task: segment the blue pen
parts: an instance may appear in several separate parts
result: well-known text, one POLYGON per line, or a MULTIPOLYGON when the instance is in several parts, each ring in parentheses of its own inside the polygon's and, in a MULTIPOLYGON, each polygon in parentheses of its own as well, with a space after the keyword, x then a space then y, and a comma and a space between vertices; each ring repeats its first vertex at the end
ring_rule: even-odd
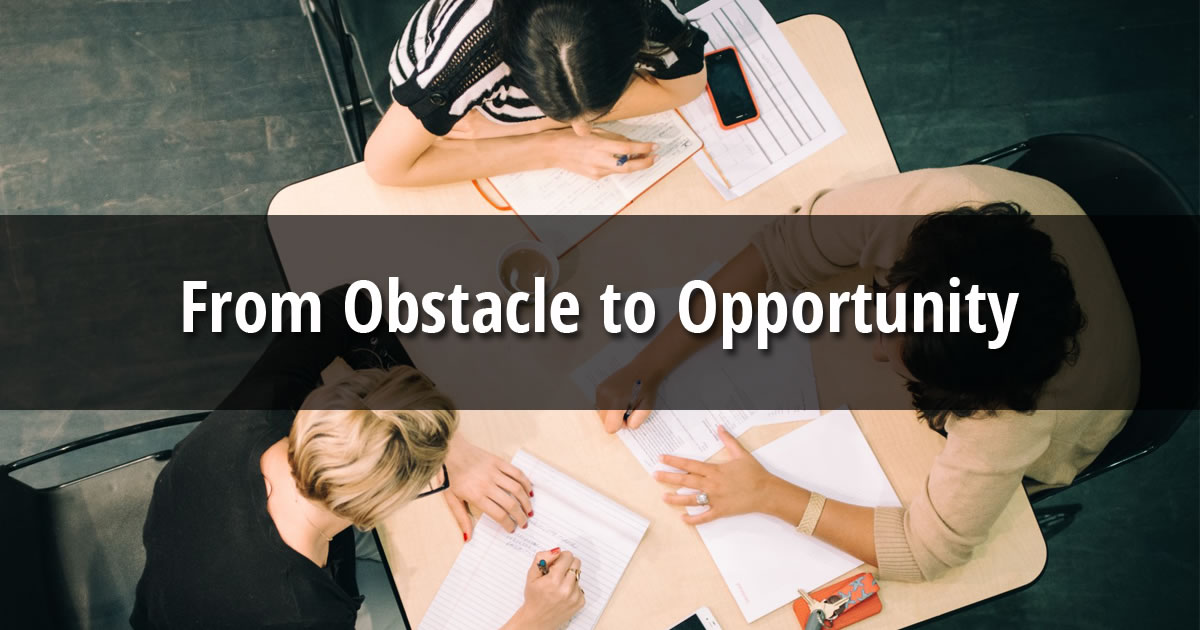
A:
POLYGON ((634 407, 640 394, 640 390, 642 382, 639 378, 635 383, 633 387, 629 404, 623 418, 623 422, 627 422, 634 409, 634 407))

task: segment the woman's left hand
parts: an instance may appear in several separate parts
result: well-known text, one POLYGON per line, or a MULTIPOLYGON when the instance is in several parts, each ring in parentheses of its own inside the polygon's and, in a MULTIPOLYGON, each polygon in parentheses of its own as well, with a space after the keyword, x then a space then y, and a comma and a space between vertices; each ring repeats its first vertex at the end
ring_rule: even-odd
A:
MULTIPOLYGON (((663 463, 685 472, 681 473, 658 471, 654 475, 659 482, 693 489, 707 494, 709 510, 698 514, 683 514, 683 521, 692 525, 702 524, 723 517, 754 512, 765 512, 773 494, 786 482, 771 474, 732 436, 721 426, 717 431, 730 456, 726 462, 713 464, 667 455, 662 458, 663 463)), ((698 494, 680 494, 672 492, 663 495, 664 503, 683 506, 698 506, 698 494)))
POLYGON ((473 532, 474 523, 465 503, 470 503, 494 520, 511 533, 518 527, 525 527, 529 518, 533 516, 531 499, 533 492, 532 483, 518 468, 469 442, 464 437, 454 436, 445 462, 450 479, 450 486, 443 494, 466 538, 473 532))

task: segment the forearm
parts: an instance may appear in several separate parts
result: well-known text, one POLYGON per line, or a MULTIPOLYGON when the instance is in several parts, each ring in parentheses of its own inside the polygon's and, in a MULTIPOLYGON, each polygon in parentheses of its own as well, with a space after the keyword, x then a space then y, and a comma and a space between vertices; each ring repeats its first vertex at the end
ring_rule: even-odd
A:
POLYGON ((673 109, 692 101, 703 91, 706 81, 706 74, 702 72, 695 75, 669 81, 651 81, 639 77, 635 78, 613 109, 598 120, 603 121, 617 120, 652 114, 673 109))
MULTIPOLYGON (((692 354, 715 340, 718 335, 716 328, 704 334, 694 334, 685 330, 678 314, 671 321, 632 361, 645 372, 647 378, 663 378, 692 354)), ((743 292, 753 294, 765 290, 767 281, 767 270, 757 250, 752 246, 747 246, 716 273, 708 282, 718 297, 723 293, 743 292)), ((693 313, 701 312, 703 299, 699 292, 693 292, 691 307, 693 313)))
MULTIPOLYGON (((872 565, 877 565, 874 536, 874 509, 827 499, 813 533, 814 536, 872 565)), ((811 492, 775 477, 775 486, 766 500, 761 511, 793 525, 799 524, 807 508, 811 492)))
POLYGON ((473 140, 442 139, 433 143, 409 164, 398 163, 392 164, 376 162, 374 167, 369 165, 373 179, 382 184, 397 186, 432 186, 522 171, 553 167, 554 145, 553 137, 544 132, 537 134, 473 140))

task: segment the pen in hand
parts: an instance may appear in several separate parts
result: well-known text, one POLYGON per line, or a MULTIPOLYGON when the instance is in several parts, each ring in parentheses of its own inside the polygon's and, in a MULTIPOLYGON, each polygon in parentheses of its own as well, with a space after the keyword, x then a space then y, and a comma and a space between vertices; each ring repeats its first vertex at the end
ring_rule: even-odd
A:
POLYGON ((623 422, 627 423, 629 418, 634 410, 638 397, 639 398, 642 381, 640 379, 636 380, 632 390, 630 401, 624 414, 623 418, 623 422))
MULTIPOLYGON (((544 559, 540 559, 537 564, 537 567, 541 575, 544 576, 548 574, 549 570, 547 561, 544 559)), ((560 551, 560 547, 555 547, 548 552, 553 555, 557 555, 560 551)))

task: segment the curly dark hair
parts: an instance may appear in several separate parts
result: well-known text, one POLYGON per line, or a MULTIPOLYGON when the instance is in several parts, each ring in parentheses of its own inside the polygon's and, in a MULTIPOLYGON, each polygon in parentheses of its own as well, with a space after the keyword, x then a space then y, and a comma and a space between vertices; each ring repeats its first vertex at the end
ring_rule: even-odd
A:
MULTIPOLYGON (((939 292, 948 310, 947 294, 978 284, 981 292, 996 292, 1004 302, 1010 293, 1019 293, 1019 306, 1011 324, 1008 339, 1000 349, 988 350, 987 341, 995 336, 996 325, 989 308, 980 308, 980 320, 987 328, 987 334, 941 332, 905 333, 901 358, 914 379, 908 385, 914 407, 932 427, 941 431, 950 415, 963 418, 981 412, 992 415, 1002 408, 1024 413, 1034 412, 1045 383, 1066 364, 1074 364, 1079 354, 1078 336, 1085 326, 1086 318, 1080 307, 1068 268, 1054 251, 1050 236, 1034 227, 1031 215, 1015 203, 992 203, 978 207, 962 207, 929 215, 918 223, 909 236, 905 252, 893 266, 886 280, 893 288, 904 284, 906 293, 939 292), (949 286, 951 276, 961 279, 960 289, 949 286)), ((959 316, 966 320, 966 301, 962 300, 959 316)), ((933 329, 927 320, 926 331, 933 329)))

